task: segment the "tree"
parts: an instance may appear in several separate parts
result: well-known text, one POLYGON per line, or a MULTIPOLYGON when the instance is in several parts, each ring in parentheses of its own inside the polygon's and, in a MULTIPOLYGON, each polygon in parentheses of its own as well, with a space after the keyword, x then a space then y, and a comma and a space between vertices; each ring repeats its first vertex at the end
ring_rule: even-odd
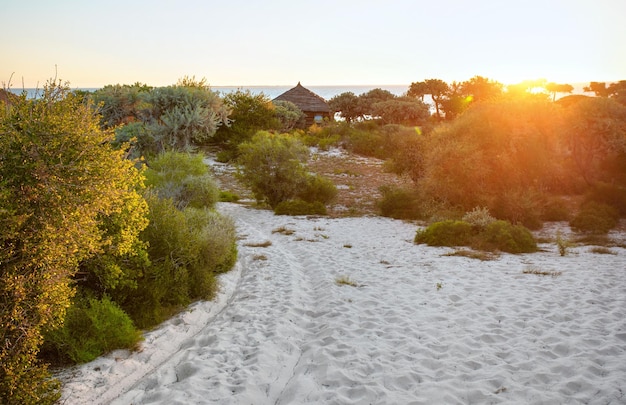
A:
POLYGON ((471 96, 471 102, 478 102, 492 100, 502 95, 503 89, 503 85, 500 83, 481 76, 476 76, 461 84, 462 94, 466 96, 471 96))
POLYGON ((548 92, 552 93, 553 97, 553 102, 556 101, 556 94, 559 93, 571 93, 574 89, 573 85, 567 84, 559 84, 552 82, 549 83, 545 85, 545 87, 548 92))
POLYGON ((336 113, 340 113, 340 116, 346 120, 349 123, 356 119, 360 116, 359 107, 359 99, 354 93, 350 92, 345 92, 331 98, 328 103, 332 111, 336 113))
POLYGON ((614 183, 626 185, 626 177, 623 172, 626 165, 626 107, 611 99, 602 97, 591 97, 580 100, 566 109, 565 132, 567 136, 569 150, 573 165, 573 171, 579 174, 589 186, 599 182, 614 183))
POLYGON ((308 148, 296 139, 286 134, 276 135, 260 131, 248 142, 242 143, 239 147, 239 157, 238 162, 240 169, 240 178, 249 185, 257 200, 266 202, 273 208, 282 202, 295 197, 298 193, 307 183, 308 177, 304 164, 308 156, 308 148))
POLYGON ((586 92, 593 92, 598 97, 608 97, 610 93, 608 88, 607 87, 605 82, 590 82, 590 86, 586 86, 582 89, 586 92))
POLYGON ((144 94, 143 99, 148 105, 142 118, 147 124, 157 146, 158 151, 171 150, 191 151, 195 146, 205 143, 213 137, 220 126, 229 124, 228 115, 231 111, 222 101, 218 94, 210 90, 203 80, 197 81, 192 78, 182 78, 176 86, 156 88, 144 94))
POLYGON ((408 93, 409 96, 422 98, 426 94, 431 95, 436 111, 436 115, 438 119, 442 119, 440 112, 442 108, 442 103, 449 91, 449 85, 442 80, 438 79, 428 79, 423 82, 415 82, 411 84, 408 93))
POLYGON ((142 102, 141 93, 145 93, 150 91, 151 87, 140 83, 136 83, 132 85, 108 85, 94 92, 91 96, 99 108, 99 111, 102 117, 101 122, 107 128, 109 128, 139 120, 139 116, 142 102))
POLYGON ((0 111, 0 228, 0 325, 0 402, 7 404, 50 404, 58 397, 54 381, 49 379, 45 365, 36 360, 44 332, 61 324, 73 294, 72 279, 81 262, 105 250, 122 252, 134 242, 134 235, 142 229, 133 229, 127 238, 103 226, 103 219, 125 210, 144 210, 136 191, 143 179, 131 161, 125 160, 122 152, 111 149, 112 133, 101 129, 95 109, 70 92, 67 86, 53 81, 46 85, 41 99, 27 99, 25 94, 14 103, 3 105, 0 111))
POLYGON ((386 102, 392 100, 396 98, 394 94, 386 90, 380 88, 376 88, 362 94, 358 98, 358 110, 361 117, 369 116, 371 117, 375 116, 374 111, 374 105, 378 103, 386 102))
POLYGON ((397 124, 411 126, 415 126, 423 124, 427 119, 429 115, 429 109, 426 104, 419 100, 407 98, 408 99, 395 99, 378 102, 372 105, 372 115, 380 118, 383 124, 397 124))
POLYGON ((275 107, 271 100, 263 93, 258 94, 254 94, 248 90, 237 90, 237 91, 229 93, 224 96, 224 104, 228 107, 231 112, 229 118, 230 125, 220 127, 216 134, 215 141, 220 143, 231 150, 236 150, 238 145, 243 142, 250 140, 257 131, 278 129, 281 125, 275 113, 275 107))
POLYGON ((276 117, 281 124, 280 132, 286 132, 290 131, 300 125, 304 126, 304 121, 305 115, 298 106, 291 102, 283 100, 275 100, 273 103, 275 107, 275 113, 276 117))
POLYGON ((608 90, 610 94, 610 97, 614 99, 623 105, 626 105, 626 80, 622 80, 615 83, 610 84, 608 90))

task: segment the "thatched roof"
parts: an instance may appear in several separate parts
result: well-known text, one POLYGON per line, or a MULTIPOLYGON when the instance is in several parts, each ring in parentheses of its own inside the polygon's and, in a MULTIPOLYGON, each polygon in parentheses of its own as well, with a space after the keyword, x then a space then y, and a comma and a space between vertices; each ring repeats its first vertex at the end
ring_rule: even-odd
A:
POLYGON ((297 86, 285 92, 274 99, 275 100, 289 101, 296 105, 304 112, 323 112, 327 113, 330 112, 330 108, 324 99, 316 94, 305 88, 298 82, 297 86))

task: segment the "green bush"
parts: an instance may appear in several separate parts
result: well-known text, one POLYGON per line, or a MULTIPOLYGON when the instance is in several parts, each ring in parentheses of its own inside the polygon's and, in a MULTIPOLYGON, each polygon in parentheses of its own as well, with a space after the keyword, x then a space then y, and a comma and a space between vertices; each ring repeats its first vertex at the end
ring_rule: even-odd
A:
POLYGON ((570 209, 566 201, 562 198, 557 197, 549 198, 544 207, 541 217, 542 221, 568 221, 570 218, 570 209))
POLYGON ((219 196, 219 201, 222 202, 235 202, 239 201, 240 197, 236 194, 232 192, 228 191, 220 191, 219 196))
POLYGON ((199 154, 191 154, 176 152, 163 152, 150 161, 148 167, 145 171, 146 185, 152 187, 161 198, 171 198, 180 209, 189 206, 198 208, 205 207, 212 207, 219 199, 219 189, 210 175, 207 167, 203 160, 203 156, 199 154))
POLYGON ((415 237, 415 243, 424 243, 433 246, 461 246, 470 245, 472 238, 472 227, 468 222, 453 220, 448 220, 440 222, 436 222, 424 229, 418 231, 415 237))
POLYGON ((298 197, 303 200, 311 203, 318 201, 323 204, 327 204, 333 201, 337 195, 337 189, 332 181, 319 175, 308 175, 306 184, 298 194, 298 197))
POLYGON ((590 202, 585 204, 584 204, 580 211, 574 216, 570 222, 570 226, 576 231, 580 232, 595 233, 606 233, 617 225, 619 220, 618 211, 610 205, 594 202, 590 202))
POLYGON ((308 148, 295 138, 287 134, 274 135, 266 132, 259 132, 248 142, 242 143, 239 147, 240 154, 238 160, 240 170, 238 174, 239 178, 250 187, 258 202, 265 202, 274 209, 280 202, 294 198, 302 188, 307 186, 309 176, 305 169, 305 163, 309 153, 308 148))
POLYGON ((141 237, 148 245, 148 252, 152 265, 145 269, 142 275, 137 281, 137 288, 129 291, 124 289, 115 293, 124 298, 121 303, 123 307, 140 327, 149 327, 162 321, 173 312, 196 299, 207 299, 213 296, 217 288, 216 273, 230 270, 236 259, 236 232, 232 220, 208 209, 187 208, 179 211, 172 201, 157 198, 154 194, 147 194, 146 199, 150 205, 149 226, 142 232, 141 237))
POLYGON ((86 299, 78 300, 68 309, 63 327, 47 332, 43 349, 44 355, 52 355, 62 361, 71 361, 77 363, 83 363, 91 361, 97 357, 112 350, 123 348, 128 349, 134 349, 141 339, 141 332, 136 329, 128 315, 113 301, 106 296, 101 299, 86 299))
POLYGON ((421 217, 418 197, 414 191, 392 186, 383 186, 379 189, 382 195, 382 199, 378 203, 379 208, 382 216, 398 219, 417 219, 421 217))
POLYGON ((437 222, 424 229, 417 232, 415 238, 415 243, 424 243, 433 246, 469 246, 476 249, 489 250, 499 250, 511 253, 522 253, 533 252, 537 250, 536 242, 529 230, 520 225, 513 225, 507 221, 497 220, 490 223, 484 228, 473 226, 469 223, 464 221, 447 220, 441 222, 437 222))
POLYGON ((594 186, 585 196, 585 203, 593 202, 605 204, 610 206, 617 210, 617 214, 623 217, 626 216, 626 188, 611 184, 599 183, 594 186))
POLYGON ((537 249, 536 241, 530 231, 522 225, 513 225, 507 221, 498 220, 491 223, 474 239, 474 247, 486 250, 495 249, 510 253, 526 253, 535 252, 537 249))
POLYGON ((298 199, 290 200, 284 201, 278 204, 274 210, 276 215, 326 215, 327 213, 326 207, 320 201, 310 202, 305 201, 298 199))

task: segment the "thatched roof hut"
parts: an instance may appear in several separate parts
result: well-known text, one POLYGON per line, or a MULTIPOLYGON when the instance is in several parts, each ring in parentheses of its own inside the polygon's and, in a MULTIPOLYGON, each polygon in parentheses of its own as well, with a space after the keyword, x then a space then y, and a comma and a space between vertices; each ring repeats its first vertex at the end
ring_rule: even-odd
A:
POLYGON ((307 127, 315 123, 322 122, 325 118, 332 119, 331 109, 324 99, 311 91, 304 87, 298 82, 297 86, 285 92, 274 99, 275 100, 289 101, 296 105, 305 115, 305 124, 307 127))

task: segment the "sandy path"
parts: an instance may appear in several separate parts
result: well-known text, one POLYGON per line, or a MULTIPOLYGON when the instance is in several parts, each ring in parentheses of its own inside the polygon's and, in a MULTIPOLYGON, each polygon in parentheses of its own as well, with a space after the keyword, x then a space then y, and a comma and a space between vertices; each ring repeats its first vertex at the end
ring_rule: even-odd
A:
MULTIPOLYGON (((626 404, 626 249, 612 248, 614 255, 592 254, 587 247, 574 248, 566 257, 559 257, 555 246, 543 246, 547 251, 528 255, 505 255, 488 262, 443 255, 451 250, 413 245, 414 225, 382 218, 307 219, 275 216, 270 212, 253 210, 227 203, 220 210, 235 217, 241 236, 239 274, 229 275, 228 301, 176 347, 166 348, 174 354, 143 361, 145 376, 128 382, 110 371, 139 361, 137 353, 110 366, 101 363, 97 372, 88 364, 69 386, 76 395, 67 397, 68 403, 159 404, 353 404, 512 403, 555 404, 563 403, 626 404), (81 384, 88 385, 100 380, 102 396, 79 394, 81 384), (562 272, 558 278, 523 274, 528 268, 562 272), (338 285, 336 279, 347 275, 358 286, 338 285), (271 240, 269 247, 245 246, 271 240), (279 228, 293 230, 291 235, 275 232, 279 228)), ((158 352, 147 343, 145 352, 158 352)), ((175 326, 166 324, 161 330, 166 332, 175 326)))

